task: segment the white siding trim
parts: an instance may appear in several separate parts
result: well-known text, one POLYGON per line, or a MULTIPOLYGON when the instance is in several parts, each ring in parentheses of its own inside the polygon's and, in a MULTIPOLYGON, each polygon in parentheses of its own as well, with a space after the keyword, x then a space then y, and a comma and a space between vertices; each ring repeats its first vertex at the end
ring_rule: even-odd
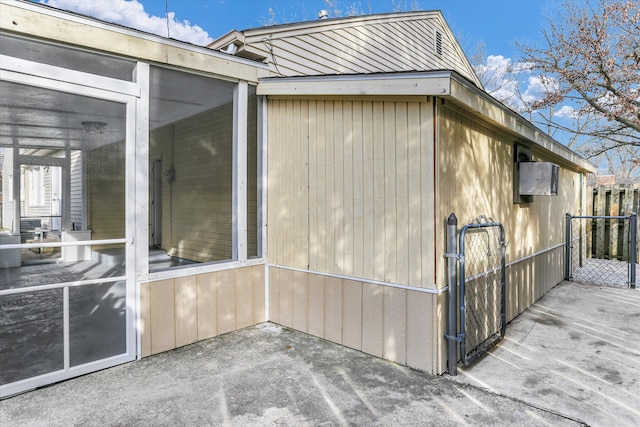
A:
POLYGON ((233 231, 232 258, 241 262, 247 260, 247 119, 248 97, 248 83, 245 81, 240 81, 234 90, 233 136, 233 231))
MULTIPOLYGON (((137 275, 135 285, 135 330, 136 346, 135 355, 138 360, 142 355, 142 316, 140 293, 140 285, 138 281, 148 277, 149 266, 148 247, 148 214, 149 208, 148 203, 149 186, 148 182, 149 156, 149 116, 150 94, 149 90, 150 72, 150 64, 138 62, 134 71, 134 82, 140 86, 140 97, 136 101, 136 121, 135 125, 136 133, 136 167, 144 179, 136 178, 135 199, 135 206, 137 223, 135 224, 136 242, 134 246, 136 262, 135 267, 137 275)), ((127 124, 128 128, 132 124, 127 124)), ((82 162, 84 167, 86 162, 82 162)))
POLYGON ((224 261, 213 263, 208 263, 196 266, 192 265, 187 265, 183 267, 174 267, 166 270, 151 272, 146 280, 141 282, 150 282, 176 278, 193 276, 208 273, 228 270, 257 265, 263 265, 267 262, 261 258, 254 258, 242 262, 236 261, 224 261))
POLYGON ((430 95, 437 96, 449 95, 451 91, 451 73, 428 72, 424 73, 402 73, 379 75, 372 75, 316 77, 300 77, 268 79, 261 80, 258 86, 258 95, 294 95, 301 96, 320 95, 324 96, 335 95, 361 95, 377 96, 381 95, 390 96, 414 95, 426 96, 430 95))
POLYGON ((259 107, 258 112, 258 127, 257 131, 258 137, 258 168, 257 175, 259 180, 258 185, 258 193, 259 199, 258 204, 259 224, 258 247, 260 256, 266 259, 268 250, 267 245, 267 201, 268 193, 267 189, 268 153, 267 116, 268 112, 267 105, 267 101, 265 97, 260 96, 258 102, 259 107))
MULTIPOLYGON (((135 125, 136 139, 135 159, 137 174, 135 181, 135 213, 137 221, 135 228, 135 237, 136 262, 135 267, 137 274, 136 280, 140 281, 146 279, 149 269, 148 251, 149 245, 148 226, 149 204, 148 206, 149 190, 148 176, 149 170, 149 115, 150 95, 149 91, 150 67, 147 63, 138 62, 134 74, 134 81, 141 87, 140 97, 136 103, 136 121, 135 125)), ((128 129, 133 124, 127 124, 128 129)))
POLYGON ((548 248, 539 251, 510 262, 505 264, 505 268, 507 268, 517 264, 536 257, 538 256, 565 246, 566 242, 562 242, 564 243, 557 244, 548 248))
POLYGON ((0 5, 5 5, 19 9, 26 10, 51 17, 64 20, 97 29, 110 31, 110 32, 155 43, 162 46, 175 48, 205 55, 222 61, 248 65, 255 68, 268 68, 265 64, 213 50, 207 47, 194 45, 189 43, 139 31, 135 29, 116 25, 90 17, 83 16, 66 11, 56 9, 29 2, 11 2, 3 0, 0 5))
POLYGON ((382 286, 395 288, 431 294, 439 295, 448 291, 448 286, 438 289, 423 288, 395 283, 380 281, 357 277, 323 272, 297 268, 274 264, 266 264, 270 267, 300 272, 334 278, 378 285, 382 286))
POLYGON ((265 265, 265 309, 265 322, 271 321, 270 316, 270 289, 269 270, 268 265, 265 265))
MULTIPOLYGON (((133 360, 137 354, 137 335, 136 324, 138 315, 135 310, 136 293, 136 248, 140 243, 134 240, 137 226, 136 221, 136 215, 137 207, 129 201, 136 201, 136 177, 140 171, 136 170, 137 164, 136 129, 137 105, 136 98, 132 97, 126 104, 126 131, 125 148, 126 152, 125 171, 125 202, 125 222, 125 234, 129 242, 125 245, 126 267, 126 299, 128 303, 126 309, 126 325, 125 329, 126 337, 126 355, 133 360)), ((142 154, 147 154, 145 149, 142 154)), ((146 216, 143 221, 148 221, 146 216)))
POLYGON ((51 80, 67 82, 74 82, 74 84, 90 87, 98 87, 133 96, 139 96, 140 91, 139 86, 135 83, 125 81, 96 75, 45 64, 33 62, 4 55, 0 55, 0 62, 5 70, 32 75, 51 80))

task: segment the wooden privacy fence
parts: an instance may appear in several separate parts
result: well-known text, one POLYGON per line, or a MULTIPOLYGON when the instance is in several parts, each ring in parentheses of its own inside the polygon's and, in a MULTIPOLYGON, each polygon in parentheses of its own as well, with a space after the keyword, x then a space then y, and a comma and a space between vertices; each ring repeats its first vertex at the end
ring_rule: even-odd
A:
MULTIPOLYGON (((618 184, 598 185, 589 186, 587 201, 587 215, 597 217, 607 217, 628 216, 632 213, 638 213, 640 183, 618 183, 618 184)), ((591 243, 590 247, 591 253, 585 255, 590 258, 629 261, 628 244, 627 244, 630 234, 630 222, 616 219, 607 219, 599 221, 593 221, 586 230, 587 238, 591 243)))

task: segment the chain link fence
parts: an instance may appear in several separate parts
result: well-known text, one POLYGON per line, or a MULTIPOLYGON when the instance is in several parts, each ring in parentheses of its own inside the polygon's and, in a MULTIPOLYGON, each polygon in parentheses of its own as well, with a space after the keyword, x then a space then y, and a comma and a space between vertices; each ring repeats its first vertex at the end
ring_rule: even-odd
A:
POLYGON ((462 257, 460 265, 460 289, 461 307, 464 307, 461 318, 462 331, 464 340, 460 347, 463 361, 466 365, 481 355, 497 341, 501 338, 505 325, 504 316, 504 231, 501 224, 491 222, 487 223, 471 224, 464 226, 460 234, 460 252, 462 257))
POLYGON ((633 214, 629 216, 575 216, 567 215, 566 219, 567 247, 565 273, 565 278, 572 281, 581 283, 636 288, 637 252, 637 216, 633 214))
POLYGON ((457 230, 457 221, 453 214, 449 217, 447 255, 449 262, 449 328, 446 337, 449 341, 449 373, 456 376, 456 366, 458 358, 456 342, 460 344, 460 357, 466 366, 482 355, 504 336, 506 326, 505 295, 505 247, 504 228, 502 224, 482 217, 475 222, 464 226, 459 233, 459 242, 456 242, 457 230), (459 301, 459 320, 456 313, 459 301))

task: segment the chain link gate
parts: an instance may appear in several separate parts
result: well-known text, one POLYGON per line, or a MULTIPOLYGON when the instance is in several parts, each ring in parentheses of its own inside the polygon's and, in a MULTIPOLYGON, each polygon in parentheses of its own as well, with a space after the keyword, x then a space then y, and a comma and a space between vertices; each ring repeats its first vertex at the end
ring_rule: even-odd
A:
POLYGON ((460 343, 460 357, 465 366, 479 358, 503 337, 506 329, 505 258, 505 243, 504 228, 502 224, 481 217, 474 223, 465 225, 460 232, 459 239, 456 239, 457 229, 457 221, 453 213, 448 219, 448 242, 446 255, 449 259, 449 328, 446 337, 449 341, 449 374, 457 375, 458 350, 456 343, 460 343))
POLYGON ((637 249, 637 215, 633 213, 628 216, 576 216, 566 215, 566 230, 565 279, 581 283, 601 285, 636 287, 637 249))

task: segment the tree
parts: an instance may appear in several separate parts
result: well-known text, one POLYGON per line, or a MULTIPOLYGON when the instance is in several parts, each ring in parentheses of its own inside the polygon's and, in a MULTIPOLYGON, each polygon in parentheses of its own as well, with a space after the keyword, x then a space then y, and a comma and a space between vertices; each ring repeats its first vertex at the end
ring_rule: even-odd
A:
POLYGON ((543 97, 527 104, 529 111, 551 111, 555 108, 571 113, 574 119, 574 126, 563 125, 558 121, 555 113, 539 114, 536 119, 551 130, 558 130, 588 139, 591 156, 597 156, 621 146, 640 147, 640 2, 627 0, 585 0, 582 4, 569 0, 565 0, 561 7, 547 22, 547 27, 543 30, 544 46, 517 44, 524 56, 524 60, 546 83, 543 97))

